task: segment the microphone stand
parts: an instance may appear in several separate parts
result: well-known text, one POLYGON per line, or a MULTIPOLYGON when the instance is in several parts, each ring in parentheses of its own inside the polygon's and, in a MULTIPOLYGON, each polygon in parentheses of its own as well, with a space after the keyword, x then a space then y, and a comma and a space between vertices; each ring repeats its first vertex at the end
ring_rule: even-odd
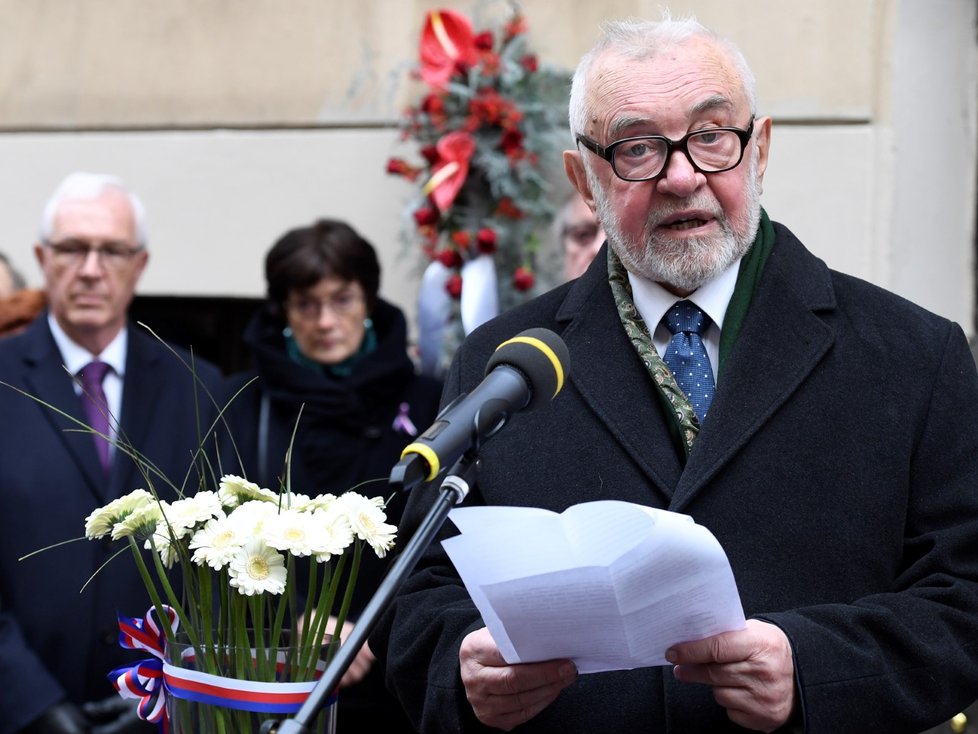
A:
MULTIPOLYGON (((314 734, 310 724, 325 707, 344 674, 402 584, 439 531, 453 506, 463 501, 468 494, 471 478, 478 463, 476 451, 471 451, 461 456, 440 484, 439 496, 429 509, 422 522, 394 563, 360 616, 347 639, 340 647, 336 655, 327 665, 322 676, 294 717, 283 720, 276 728, 273 721, 262 725, 262 732, 282 734, 314 734)), ((397 466, 391 476, 391 483, 397 484, 395 477, 397 466)))

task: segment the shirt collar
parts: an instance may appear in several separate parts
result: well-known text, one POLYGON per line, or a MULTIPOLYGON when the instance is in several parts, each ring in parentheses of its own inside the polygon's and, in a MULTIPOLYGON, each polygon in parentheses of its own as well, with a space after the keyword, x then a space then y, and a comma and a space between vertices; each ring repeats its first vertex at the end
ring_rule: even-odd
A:
POLYGON ((49 313, 47 317, 49 327, 64 361, 64 365, 71 375, 77 374, 80 369, 96 358, 108 364, 116 375, 123 376, 125 371, 125 359, 128 337, 127 329, 125 325, 100 355, 94 355, 71 339, 59 325, 53 315, 49 313))
MULTIPOLYGON (((741 260, 738 259, 717 276, 685 298, 694 302, 713 322, 721 331, 726 311, 735 288, 741 260)), ((682 300, 659 284, 628 271, 628 276, 632 291, 635 306, 647 325, 650 331, 654 330, 666 313, 678 300, 682 300)))

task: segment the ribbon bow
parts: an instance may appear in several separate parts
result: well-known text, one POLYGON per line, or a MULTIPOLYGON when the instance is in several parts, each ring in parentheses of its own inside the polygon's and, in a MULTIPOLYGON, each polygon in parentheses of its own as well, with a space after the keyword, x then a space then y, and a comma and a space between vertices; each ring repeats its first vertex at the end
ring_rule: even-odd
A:
MULTIPOLYGON (((138 700, 137 715, 142 719, 158 724, 162 732, 168 731, 168 724, 165 712, 166 693, 163 684, 163 662, 166 633, 156 618, 156 607, 151 607, 142 619, 118 615, 119 633, 119 645, 127 649, 140 649, 149 652, 153 657, 115 668, 107 676, 122 698, 138 700)), ((171 607, 164 605, 163 609, 167 617, 166 621, 170 630, 175 632, 179 626, 179 619, 171 607)))

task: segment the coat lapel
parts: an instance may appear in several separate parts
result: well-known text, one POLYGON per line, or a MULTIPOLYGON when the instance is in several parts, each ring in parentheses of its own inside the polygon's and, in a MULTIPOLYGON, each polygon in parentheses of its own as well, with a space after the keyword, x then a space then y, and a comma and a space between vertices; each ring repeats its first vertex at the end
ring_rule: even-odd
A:
MULTIPOLYGON (((158 377, 159 355, 151 348, 146 335, 130 324, 121 410, 119 440, 130 447, 145 447, 153 445, 148 436, 165 434, 169 427, 155 425, 154 419, 159 413, 156 406, 161 397, 161 381, 158 377)), ((146 484, 161 482, 161 478, 151 473, 148 480, 138 464, 124 456, 117 447, 110 483, 110 488, 114 497, 127 493, 138 487, 149 488, 146 484)))
POLYGON ((92 436, 83 427, 85 419, 80 399, 75 393, 71 376, 67 374, 62 357, 51 335, 45 319, 41 318, 24 335, 30 342, 24 356, 24 383, 26 392, 38 402, 38 407, 57 439, 63 442, 85 480, 85 485, 97 500, 103 500, 107 483, 97 454, 92 436))
POLYGON ((587 273, 572 286, 557 315, 558 320, 570 322, 562 335, 572 357, 569 378, 593 412, 625 451, 648 476, 664 506, 678 482, 682 468, 663 414, 657 391, 647 371, 624 331, 608 284, 605 252, 603 249, 587 273))
POLYGON ((766 266, 747 317, 719 381, 706 425, 699 435, 687 465, 673 495, 670 509, 681 512, 690 501, 743 447, 803 383, 832 345, 835 336, 818 313, 833 309, 835 301, 828 268, 782 228, 778 228, 778 240, 766 266))

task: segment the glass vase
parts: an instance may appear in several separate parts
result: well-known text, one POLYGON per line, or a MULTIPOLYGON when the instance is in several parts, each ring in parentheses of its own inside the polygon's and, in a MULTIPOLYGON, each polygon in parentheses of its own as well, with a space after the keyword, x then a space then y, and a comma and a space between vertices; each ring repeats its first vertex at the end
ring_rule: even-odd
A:
MULTIPOLYGON (((163 672, 166 695, 165 705, 170 734, 272 734, 282 720, 294 716, 310 693, 339 646, 338 640, 310 649, 289 644, 288 633, 283 633, 282 646, 264 647, 202 644, 195 648, 181 632, 175 642, 166 646, 163 672)), ((335 691, 309 728, 317 734, 333 734, 336 730, 336 696, 335 691)))

